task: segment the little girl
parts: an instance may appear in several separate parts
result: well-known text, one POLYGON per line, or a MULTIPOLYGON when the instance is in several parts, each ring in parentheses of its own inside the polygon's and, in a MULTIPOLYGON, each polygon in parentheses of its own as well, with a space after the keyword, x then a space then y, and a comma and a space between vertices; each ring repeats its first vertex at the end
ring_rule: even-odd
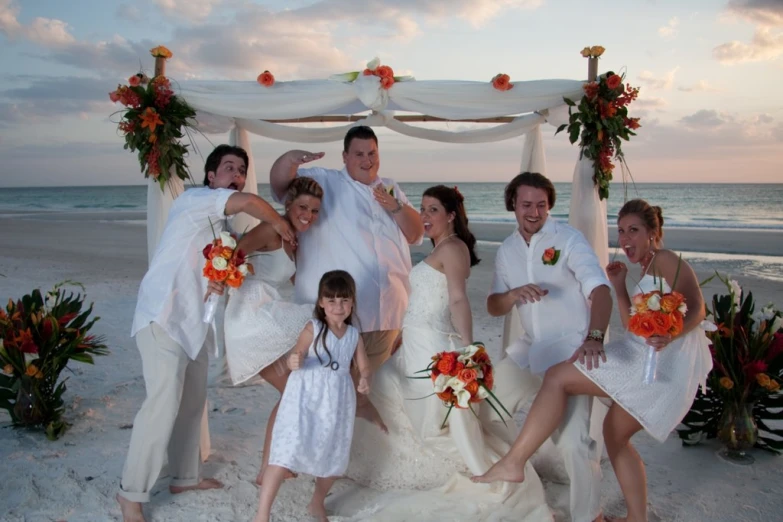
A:
POLYGON ((321 279, 313 318, 305 326, 287 361, 291 372, 282 397, 273 431, 269 461, 264 474, 255 522, 268 522, 272 505, 282 482, 289 472, 305 473, 316 477, 315 490, 307 511, 320 522, 327 522, 324 500, 335 480, 344 474, 348 466, 356 409, 356 399, 350 369, 352 358, 356 363, 361 376, 356 391, 365 395, 369 393, 370 365, 358 330, 352 324, 356 295, 355 282, 349 273, 341 270, 324 273, 321 279))

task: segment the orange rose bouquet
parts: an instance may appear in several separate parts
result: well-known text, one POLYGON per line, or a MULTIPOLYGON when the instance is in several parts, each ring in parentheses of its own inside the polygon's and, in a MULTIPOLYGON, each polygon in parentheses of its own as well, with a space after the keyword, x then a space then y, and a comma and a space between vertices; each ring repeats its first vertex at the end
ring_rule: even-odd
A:
MULTIPOLYGON (((238 249, 235 236, 227 232, 222 232, 212 242, 206 245, 202 252, 206 260, 202 273, 209 281, 224 282, 230 287, 237 288, 241 286, 247 273, 254 273, 252 264, 246 262, 245 253, 238 249)), ((214 319, 218 298, 216 294, 210 294, 206 304, 203 321, 208 324, 214 319)))
MULTIPOLYGON (((671 335, 673 338, 682 332, 684 316, 687 311, 684 296, 678 292, 674 291, 667 293, 657 290, 649 292, 636 294, 632 298, 631 316, 628 325, 629 332, 645 339, 655 336, 671 335)), ((655 348, 650 346, 645 367, 644 378, 645 385, 655 381, 657 354, 655 348)))
POLYGON ((461 409, 469 409, 475 413, 471 405, 485 400, 505 423, 501 410, 511 419, 511 415, 493 393, 494 383, 493 367, 490 359, 483 344, 478 342, 457 351, 444 351, 435 355, 427 368, 415 373, 423 373, 427 375, 413 378, 422 379, 431 379, 433 384, 433 395, 437 395, 448 409, 440 429, 445 428, 449 414, 454 407, 461 409))

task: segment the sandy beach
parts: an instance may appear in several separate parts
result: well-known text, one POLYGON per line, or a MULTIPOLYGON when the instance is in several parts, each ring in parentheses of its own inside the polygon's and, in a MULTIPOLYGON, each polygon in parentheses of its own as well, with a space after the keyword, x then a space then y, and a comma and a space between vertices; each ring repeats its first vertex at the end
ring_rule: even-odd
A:
MULTIPOLYGON (((9 213, 0 215, 0 274, 0 299, 16 298, 36 287, 45 290, 63 279, 83 282, 100 318, 94 332, 105 336, 112 354, 97 359, 95 367, 72 363, 65 398, 70 429, 59 441, 49 442, 43 434, 11 429, 7 414, 0 414, 0 520, 12 522, 66 521, 73 522, 121 520, 114 499, 128 445, 133 418, 145 395, 141 364, 134 342, 129 335, 139 282, 146 271, 146 232, 141 213, 9 213)), ((719 443, 713 440, 692 448, 683 448, 675 433, 662 445, 642 432, 634 440, 647 466, 651 521, 771 521, 779 516, 782 488, 778 481, 783 460, 761 451, 751 452, 757 461, 751 466, 738 466, 718 458, 719 443)), ((148 521, 250 521, 256 507, 257 490, 253 482, 260 462, 263 431, 277 393, 264 384, 237 388, 214 385, 209 388, 212 453, 203 471, 225 482, 225 490, 170 496, 165 478, 158 482, 147 510, 148 521)), ((717 269, 737 279, 761 304, 771 301, 783 306, 783 232, 673 229, 666 230, 667 247, 685 251, 701 280, 717 269)), ((501 349, 502 319, 488 317, 483 304, 490 287, 497 245, 514 227, 481 223, 472 226, 480 242, 481 263, 474 269, 468 284, 477 340, 483 340, 494 354, 501 349)), ((274 521, 309 520, 304 509, 312 487, 312 478, 301 476, 284 484, 274 509, 274 521)), ((371 505, 374 492, 340 480, 326 506, 335 512, 334 521, 373 520, 358 513, 356 506, 371 505)), ((606 514, 624 515, 622 497, 609 462, 605 459, 602 492, 606 514)), ((556 521, 567 522, 562 472, 543 476, 556 521)), ((427 243, 413 250, 413 262, 422 259, 430 247, 427 243)), ((721 288, 714 281, 704 289, 708 299, 721 288)), ((616 332, 620 320, 615 312, 612 326, 616 332)))

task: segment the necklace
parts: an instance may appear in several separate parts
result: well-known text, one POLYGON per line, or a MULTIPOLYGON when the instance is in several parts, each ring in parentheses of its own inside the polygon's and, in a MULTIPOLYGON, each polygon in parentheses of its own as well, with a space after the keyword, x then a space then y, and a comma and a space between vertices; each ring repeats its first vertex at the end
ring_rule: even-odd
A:
POLYGON ((646 274, 657 252, 651 249, 640 262, 640 265, 642 269, 642 277, 646 274))
POLYGON ((435 245, 432 251, 433 252, 444 242, 452 237, 457 236, 457 234, 456 233, 452 233, 444 238, 436 244, 435 245))

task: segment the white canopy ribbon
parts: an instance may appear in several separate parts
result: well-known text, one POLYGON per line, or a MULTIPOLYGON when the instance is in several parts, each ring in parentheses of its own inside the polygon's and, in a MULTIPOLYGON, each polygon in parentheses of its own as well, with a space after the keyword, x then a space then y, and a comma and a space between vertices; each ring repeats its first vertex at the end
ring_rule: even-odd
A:
MULTIPOLYGON (((244 149, 248 155, 247 173, 245 185, 243 192, 258 195, 257 179, 252 151, 248 131, 239 125, 236 125, 231 131, 229 138, 229 145, 238 146, 244 149)), ((241 213, 232 218, 231 227, 235 233, 241 234, 257 225, 259 220, 245 213, 241 213)))
POLYGON ((609 263, 608 255, 608 236, 606 200, 600 200, 597 189, 593 180, 594 169, 592 160, 583 156, 576 165, 573 179, 569 215, 569 224, 582 232, 594 250, 603 268, 609 263))
POLYGON ((360 74, 354 83, 358 99, 368 108, 374 111, 383 111, 389 103, 389 94, 387 89, 382 88, 381 83, 381 78, 374 75, 366 75, 360 74))
POLYGON ((148 263, 150 263, 160 240, 169 212, 174 200, 184 192, 184 181, 178 177, 173 166, 170 170, 170 175, 162 191, 158 181, 152 178, 148 179, 147 202, 147 235, 148 263))

